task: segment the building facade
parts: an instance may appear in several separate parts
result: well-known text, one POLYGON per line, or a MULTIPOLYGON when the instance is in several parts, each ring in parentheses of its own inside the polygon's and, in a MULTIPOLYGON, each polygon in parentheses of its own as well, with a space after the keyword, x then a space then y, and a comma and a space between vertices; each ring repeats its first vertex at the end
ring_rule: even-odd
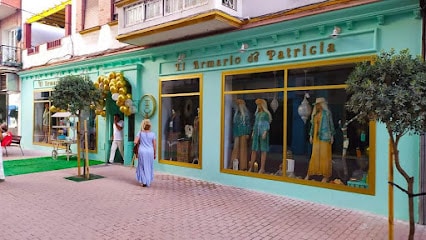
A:
MULTIPOLYGON (((23 94, 30 97, 22 110, 33 115, 21 129, 26 134, 24 147, 51 149, 51 143, 57 136, 54 129, 55 120, 51 119, 47 136, 42 132, 43 106, 47 103, 50 108, 49 94, 59 77, 74 74, 85 74, 106 94, 101 100, 105 108, 88 110, 85 118, 93 130, 89 158, 107 161, 109 153, 112 114, 121 113, 124 119, 125 151, 123 165, 129 165, 132 159, 133 140, 143 118, 148 117, 153 121, 158 143, 158 161, 155 166, 156 170, 198 179, 347 208, 362 210, 387 216, 388 191, 388 138, 385 126, 375 121, 359 122, 354 118, 357 114, 346 111, 345 104, 347 97, 345 81, 358 62, 369 61, 382 50, 408 48, 412 54, 421 54, 422 19, 418 1, 298 1, 301 5, 293 6, 277 3, 282 12, 247 7, 253 2, 200 0, 194 1, 127 1, 115 2, 118 20, 115 24, 100 22, 89 31, 74 32, 71 27, 70 42, 82 44, 90 33, 93 48, 102 46, 109 40, 101 37, 104 27, 115 33, 121 47, 107 47, 91 53, 81 54, 47 64, 36 64, 41 57, 27 53, 27 69, 20 73, 23 94), (112 87, 118 72, 124 77, 128 104, 118 103, 119 94, 112 87), (317 134, 333 143, 326 146, 321 145, 314 139, 317 134), (322 119, 313 115, 319 104, 323 106, 322 119), (328 127, 317 128, 323 121, 328 122, 328 127), (326 147, 328 156, 322 152, 326 147)), ((413 176, 420 176, 420 136, 406 136, 400 150, 402 157, 415 160, 403 163, 413 176)), ((396 219, 407 219, 406 195, 395 191, 395 202, 401 204, 395 210, 396 219)), ((73 2, 71 9, 76 9, 76 14, 69 14, 84 22, 78 15, 82 2, 73 2)), ((396 176, 395 182, 403 182, 402 178, 396 176)), ((421 215, 417 204, 417 218, 421 215)), ((87 7, 92 1, 85 1, 87 7)), ((36 20, 30 19, 26 25, 36 20)))

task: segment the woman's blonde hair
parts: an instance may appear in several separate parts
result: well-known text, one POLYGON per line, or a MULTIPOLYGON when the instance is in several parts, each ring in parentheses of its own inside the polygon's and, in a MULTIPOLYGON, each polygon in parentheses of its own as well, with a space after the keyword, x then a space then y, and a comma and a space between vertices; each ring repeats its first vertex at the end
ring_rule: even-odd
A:
POLYGON ((151 123, 149 119, 144 119, 141 124, 141 130, 150 130, 151 128, 151 123))

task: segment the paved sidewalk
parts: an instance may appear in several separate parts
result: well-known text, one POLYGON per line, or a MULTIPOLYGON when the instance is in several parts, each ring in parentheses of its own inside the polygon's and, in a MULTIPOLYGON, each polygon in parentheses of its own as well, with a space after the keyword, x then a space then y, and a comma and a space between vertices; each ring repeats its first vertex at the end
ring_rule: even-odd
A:
MULTIPOLYGON (((9 240, 20 239, 91 239, 206 239, 210 240, 219 239, 343 239, 347 240, 356 239, 388 239, 387 228, 387 218, 365 213, 342 209, 231 187, 165 174, 157 172, 152 186, 144 189, 135 181, 135 169, 119 165, 101 165, 91 167, 91 173, 104 176, 105 178, 82 182, 74 182, 63 178, 77 174, 76 168, 54 171, 7 177, 5 182, 0 183, 0 238, 9 240)), ((408 223, 396 221, 395 239, 407 239, 408 223)), ((416 225, 416 239, 426 239, 426 226, 416 225)))

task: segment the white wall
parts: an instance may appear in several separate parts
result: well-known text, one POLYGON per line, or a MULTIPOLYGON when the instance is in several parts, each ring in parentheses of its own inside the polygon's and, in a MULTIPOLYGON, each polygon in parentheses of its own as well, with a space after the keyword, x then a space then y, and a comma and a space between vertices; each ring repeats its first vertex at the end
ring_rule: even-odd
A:
POLYGON ((242 12, 244 18, 249 17, 256 17, 268 14, 282 11, 297 8, 302 6, 314 4, 315 3, 325 2, 328 0, 266 0, 265 4, 259 4, 259 0, 238 0, 243 2, 243 6, 242 12))

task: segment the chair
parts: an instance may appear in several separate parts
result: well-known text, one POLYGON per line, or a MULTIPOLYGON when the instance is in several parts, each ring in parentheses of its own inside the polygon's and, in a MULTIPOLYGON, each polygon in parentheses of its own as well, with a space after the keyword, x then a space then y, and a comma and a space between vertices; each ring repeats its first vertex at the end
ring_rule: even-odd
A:
POLYGON ((6 147, 11 145, 12 141, 13 138, 11 133, 7 133, 7 135, 3 137, 2 141, 1 142, 1 146, 5 149, 6 153, 6 156, 8 156, 7 149, 6 147))
POLYGON ((12 141, 10 145, 11 146, 15 146, 20 148, 22 156, 24 155, 24 153, 21 146, 21 142, 20 144, 22 136, 13 135, 12 137, 12 141))

